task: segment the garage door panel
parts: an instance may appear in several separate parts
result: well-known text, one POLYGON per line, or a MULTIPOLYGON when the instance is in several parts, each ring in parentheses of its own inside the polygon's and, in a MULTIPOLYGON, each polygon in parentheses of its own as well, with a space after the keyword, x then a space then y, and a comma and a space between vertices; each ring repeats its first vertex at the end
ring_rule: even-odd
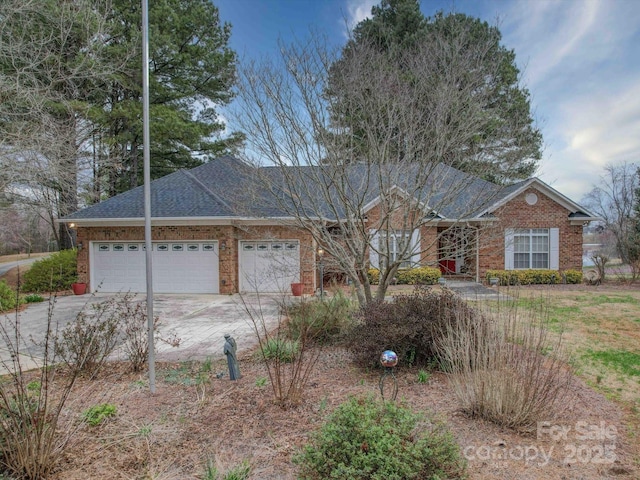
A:
POLYGON ((100 291, 108 292, 133 291, 144 291, 145 287, 144 266, 144 254, 140 255, 139 251, 133 250, 128 250, 127 244, 121 243, 115 243, 111 244, 98 244, 98 251, 94 256, 93 267, 94 277, 91 284, 100 291), (126 284, 123 283, 123 278, 127 280, 126 284))
POLYGON ((261 241, 263 242, 241 242, 239 259, 241 291, 266 293, 273 292, 289 292, 290 284, 299 281, 300 273, 300 265, 299 246, 297 242, 261 241))
MULTIPOLYGON (((154 242, 152 256, 153 290, 157 293, 219 293, 219 261, 216 241, 204 242, 154 242)), ((99 242, 94 244, 92 263, 92 285, 105 292, 129 291, 134 292, 146 292, 146 259, 144 243, 126 243, 122 244, 99 242)))
POLYGON ((218 267, 219 261, 217 249, 204 249, 203 244, 195 243, 184 244, 178 243, 170 243, 167 249, 154 249, 153 260, 154 291, 161 293, 219 293, 218 284, 218 267))

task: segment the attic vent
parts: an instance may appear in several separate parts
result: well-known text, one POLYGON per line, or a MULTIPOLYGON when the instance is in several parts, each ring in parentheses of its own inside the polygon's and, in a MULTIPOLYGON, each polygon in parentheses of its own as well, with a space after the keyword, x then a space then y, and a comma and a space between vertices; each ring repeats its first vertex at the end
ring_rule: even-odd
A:
POLYGON ((525 201, 530 205, 535 205, 538 201, 538 197, 535 193, 531 192, 532 193, 528 193, 525 197, 525 201))

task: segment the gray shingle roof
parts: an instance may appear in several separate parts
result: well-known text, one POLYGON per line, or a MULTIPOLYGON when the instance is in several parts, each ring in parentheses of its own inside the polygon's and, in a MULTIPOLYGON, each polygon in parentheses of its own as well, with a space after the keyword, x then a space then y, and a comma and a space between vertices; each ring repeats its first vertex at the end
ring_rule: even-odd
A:
MULTIPOLYGON (((442 164, 437 165, 423 180, 419 168, 397 174, 392 166, 377 167, 364 164, 355 164, 335 170, 333 176, 328 167, 290 167, 288 182, 282 169, 274 167, 256 168, 231 156, 224 156, 189 170, 181 170, 151 182, 151 216, 155 218, 243 218, 275 218, 290 217, 292 207, 306 212, 312 217, 322 216, 328 219, 334 219, 345 215, 340 202, 333 201, 338 193, 326 194, 326 188, 318 188, 317 182, 329 186, 338 181, 348 186, 350 200, 362 207, 374 201, 384 189, 395 187, 420 199, 426 208, 443 219, 471 218, 489 210, 494 205, 522 188, 528 180, 504 188, 442 164), (259 180, 260 176, 270 178, 271 189, 259 180)), ((144 187, 138 187, 67 216, 64 220, 144 219, 144 187)))
MULTIPOLYGON (((157 218, 204 217, 235 217, 250 213, 254 216, 279 216, 277 212, 265 205, 264 209, 259 208, 264 203, 254 202, 257 197, 265 192, 256 192, 247 187, 247 183, 250 179, 251 167, 232 157, 222 157, 189 170, 181 170, 152 181, 150 186, 151 198, 151 216, 157 218), (250 209, 245 210, 243 206, 249 199, 254 201, 250 209)), ((69 215, 64 220, 99 219, 127 219, 144 218, 144 188, 140 186, 69 215)))

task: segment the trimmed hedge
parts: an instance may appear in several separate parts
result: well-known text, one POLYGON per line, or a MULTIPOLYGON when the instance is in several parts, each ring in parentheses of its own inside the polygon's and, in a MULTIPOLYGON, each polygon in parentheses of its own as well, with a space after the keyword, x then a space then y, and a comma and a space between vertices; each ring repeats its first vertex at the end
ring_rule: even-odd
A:
MULTIPOLYGON (((437 284, 438 280, 441 276, 441 272, 438 268, 428 267, 420 267, 408 269, 398 270, 395 277, 396 279, 396 284, 407 285, 432 285, 437 284)), ((379 283, 380 277, 380 271, 377 269, 369 269, 368 272, 369 282, 374 285, 379 283)))
POLYGON ((583 279, 583 272, 578 270, 567 270, 563 272, 561 273, 563 274, 565 283, 570 284, 578 284, 582 283, 583 279))
POLYGON ((77 250, 63 250, 41 260, 34 262, 30 269, 24 275, 22 289, 26 292, 34 292, 32 293, 63 291, 71 288, 71 284, 77 281, 77 250))
POLYGON ((380 272, 379 270, 374 268, 370 268, 367 273, 369 281, 370 284, 375 285, 379 284, 380 276, 380 272))
POLYGON ((562 283, 575 284, 582 282, 582 272, 575 270, 568 270, 561 272, 556 270, 536 269, 528 269, 524 270, 488 270, 486 274, 487 283, 490 283, 490 278, 498 278, 501 285, 521 285, 544 284, 558 284, 562 283))

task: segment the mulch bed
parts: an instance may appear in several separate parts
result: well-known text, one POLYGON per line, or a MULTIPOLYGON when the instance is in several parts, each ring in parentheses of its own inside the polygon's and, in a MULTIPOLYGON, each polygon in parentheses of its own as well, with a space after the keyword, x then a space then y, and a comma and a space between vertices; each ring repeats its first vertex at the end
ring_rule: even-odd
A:
MULTIPOLYGON (((328 413, 352 395, 381 395, 378 389, 379 371, 365 372, 353 366, 347 352, 338 348, 323 350, 300 406, 283 409, 275 404, 264 366, 250 353, 240 359, 242 378, 235 382, 217 374, 226 371, 225 361, 215 360, 201 385, 193 384, 196 377, 202 378, 202 364, 157 364, 157 393, 150 395, 146 374, 124 373, 125 365, 113 364, 101 378, 77 385, 84 395, 71 406, 70 417, 88 406, 108 402, 117 404, 118 414, 100 427, 82 426, 74 435, 59 470, 52 478, 57 480, 154 478, 161 479, 203 479, 206 461, 211 460, 223 472, 247 460, 252 466, 251 479, 296 479, 298 470, 291 458, 322 424, 328 413)), ((456 400, 443 374, 433 373, 427 383, 418 383, 418 369, 398 367, 397 374, 399 389, 398 400, 417 411, 430 412, 446 421, 468 460, 469 478, 474 479, 638 479, 640 472, 632 463, 639 453, 626 432, 623 411, 576 379, 560 416, 549 419, 550 424, 537 435, 536 431, 520 433, 480 420, 470 418, 458 409, 456 400), (606 457, 603 445, 609 445, 606 457)))

